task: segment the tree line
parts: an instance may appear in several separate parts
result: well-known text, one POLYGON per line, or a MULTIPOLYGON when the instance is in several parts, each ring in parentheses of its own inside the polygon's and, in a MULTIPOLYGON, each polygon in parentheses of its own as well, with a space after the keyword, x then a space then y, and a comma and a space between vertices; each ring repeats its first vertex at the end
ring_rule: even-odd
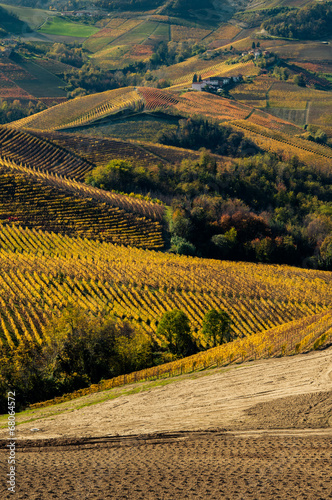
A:
POLYGON ((142 168, 125 160, 113 160, 108 165, 96 167, 86 178, 86 182, 100 188, 125 192, 153 193, 154 197, 167 200, 172 208, 172 215, 169 221, 170 252, 224 259, 293 264, 325 269, 331 269, 332 203, 332 178, 330 173, 320 173, 313 168, 302 163, 295 157, 290 160, 282 160, 278 155, 270 153, 259 153, 250 157, 221 159, 203 149, 197 159, 185 159, 179 164, 167 164, 161 163, 142 168))
POLYGON ((183 311, 176 309, 166 312, 159 321, 156 334, 161 341, 161 345, 131 324, 103 313, 95 315, 72 306, 62 311, 61 315, 51 320, 46 329, 48 341, 37 342, 24 337, 15 348, 4 346, 0 347, 0 413, 7 413, 7 396, 8 390, 14 389, 19 397, 17 410, 21 410, 29 404, 49 399, 98 383, 103 379, 107 379, 184 357, 197 352, 232 340, 230 329, 231 320, 227 312, 213 309, 207 312, 203 320, 202 333, 204 345, 194 338, 188 317, 183 311))
POLYGON ((329 38, 332 36, 332 2, 313 2, 299 9, 294 9, 285 12, 281 12, 274 16, 267 19, 261 24, 261 28, 265 29, 270 35, 276 36, 280 36, 288 38, 309 39, 311 40, 329 38))

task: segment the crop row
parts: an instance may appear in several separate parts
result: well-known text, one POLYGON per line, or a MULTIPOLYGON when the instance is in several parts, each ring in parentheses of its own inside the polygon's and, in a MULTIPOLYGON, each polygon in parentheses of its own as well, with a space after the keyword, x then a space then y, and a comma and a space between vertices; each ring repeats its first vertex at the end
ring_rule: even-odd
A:
POLYGON ((141 98, 135 90, 130 91, 117 96, 113 99, 83 114, 78 118, 63 125, 55 128, 59 130, 90 124, 98 120, 126 109, 134 109, 138 105, 143 106, 143 102, 141 98))
POLYGON ((288 138, 288 136, 282 135, 278 132, 274 132, 272 136, 267 130, 257 126, 255 124, 246 122, 242 120, 242 121, 233 122, 233 126, 234 125, 243 129, 248 130, 264 137, 275 140, 281 143, 287 144, 298 149, 309 152, 324 158, 328 159, 332 159, 332 152, 326 147, 322 146, 318 144, 312 144, 308 143, 308 146, 305 141, 298 138, 288 138))
POLYGON ((118 89, 106 91, 104 92, 76 98, 72 100, 64 102, 58 105, 12 123, 11 126, 17 128, 24 128, 40 130, 53 130, 65 126, 74 121, 78 120, 82 117, 94 112, 94 110, 110 103, 119 98, 123 97, 127 94, 132 93, 134 87, 126 87, 118 89))
POLYGON ((205 116, 209 116, 213 118, 226 120, 235 119, 244 119, 250 112, 252 108, 243 104, 211 94, 203 92, 197 93, 191 92, 186 94, 185 94, 176 106, 176 109, 182 112, 193 114, 204 114, 205 116))
MULTIPOLYGON (((45 138, 77 154, 91 162, 98 165, 104 165, 113 159, 126 159, 133 162, 137 165, 145 166, 146 165, 154 165, 160 162, 160 153, 155 155, 147 151, 140 145, 130 142, 121 141, 120 139, 91 137, 87 135, 69 134, 68 133, 51 131, 52 132, 38 132, 38 136, 45 138)), ((76 180, 80 180, 80 177, 75 176, 76 180)), ((71 177, 69 171, 67 176, 71 177)))
POLYGON ((0 221, 4 223, 13 223, 40 229, 46 229, 65 234, 99 239, 120 244, 153 248, 161 248, 163 244, 161 223, 157 221, 140 214, 138 210, 149 212, 148 202, 114 194, 113 202, 102 198, 102 193, 99 199, 95 199, 92 192, 72 188, 70 181, 53 176, 39 172, 28 171, 23 167, 19 168, 11 167, 8 162, 2 161, 0 172, 1 199, 0 204, 0 221), (119 207, 122 200, 122 207, 130 207, 131 211, 119 207), (115 204, 119 196, 119 204, 115 204), (138 211, 133 213, 136 206, 138 211))
POLYGON ((0 165, 4 167, 15 174, 17 173, 24 175, 32 181, 36 181, 61 192, 101 203, 130 212, 144 216, 157 221, 163 221, 164 208, 163 205, 146 200, 139 196, 126 195, 107 191, 79 182, 75 180, 41 171, 16 164, 4 158, 0 159, 0 165))
POLYGON ((166 108, 170 106, 175 105, 180 101, 172 95, 164 91, 160 91, 156 89, 147 87, 139 87, 138 92, 143 96, 145 103, 145 110, 153 110, 159 108, 166 108))
POLYGON ((94 168, 94 165, 76 155, 56 145, 25 132, 0 125, 0 156, 5 157, 18 164, 23 164, 28 167, 41 169, 53 173, 64 175, 78 179, 84 179, 85 175, 94 168))
MULTIPOLYGON (((5 225, 0 230, 0 265, 2 270, 0 282, 1 316, 6 328, 2 330, 2 343, 17 343, 22 335, 38 338, 21 312, 23 306, 29 311, 39 337, 43 337, 43 327, 49 319, 71 303, 96 314, 105 310, 136 325, 147 333, 154 336, 157 325, 164 312, 178 307, 188 314, 194 334, 199 339, 203 316, 211 308, 226 309, 232 319, 232 331, 235 336, 242 338, 315 314, 330 311, 332 295, 332 275, 322 272, 292 268, 285 266, 270 266, 216 261, 185 257, 128 247, 116 246, 105 242, 71 237, 64 235, 5 225), (26 332, 22 330, 22 321, 26 326, 26 332), (35 316, 40 318, 39 322, 34 321, 35 316)), ((70 217, 71 206, 66 205, 68 209, 67 216, 70 217)), ((85 222, 89 228, 91 218, 85 222)))
POLYGON ((193 28, 179 25, 171 25, 171 40, 176 42, 181 41, 194 40, 198 41, 207 36, 211 33, 211 30, 197 28, 193 28))

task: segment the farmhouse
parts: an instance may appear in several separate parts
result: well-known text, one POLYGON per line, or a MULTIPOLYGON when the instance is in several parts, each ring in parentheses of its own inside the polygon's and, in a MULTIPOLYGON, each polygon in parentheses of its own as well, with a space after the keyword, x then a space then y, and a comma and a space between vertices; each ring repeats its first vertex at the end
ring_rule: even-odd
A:
POLYGON ((201 81, 195 82, 192 83, 192 89, 199 91, 208 90, 217 91, 230 84, 233 83, 242 81, 242 75, 238 74, 240 75, 228 77, 212 77, 205 79, 201 81))

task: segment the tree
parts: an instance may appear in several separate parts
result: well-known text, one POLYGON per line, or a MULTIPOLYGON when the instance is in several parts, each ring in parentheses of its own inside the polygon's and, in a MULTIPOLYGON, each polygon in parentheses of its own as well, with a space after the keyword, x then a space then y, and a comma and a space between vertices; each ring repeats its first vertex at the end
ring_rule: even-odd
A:
POLYGON ((255 42, 252 42, 252 49, 255 49, 256 45, 255 46, 255 42))
POLYGON ((29 340, 24 336, 17 347, 0 346, 0 413, 3 413, 6 397, 8 390, 15 389, 19 395, 18 405, 21 408, 30 403, 44 400, 85 387, 92 383, 98 383, 101 379, 105 379, 145 368, 152 365, 152 344, 150 338, 145 334, 135 330, 130 324, 116 319, 101 311, 97 316, 88 311, 82 310, 75 306, 69 306, 47 324, 45 337, 50 340, 43 340, 41 344, 35 340, 29 340))
POLYGON ((171 239, 171 246, 170 251, 177 254, 190 256, 194 256, 196 253, 196 249, 194 245, 189 241, 179 236, 173 236, 171 239))
POLYGON ((232 250, 233 250, 237 242, 237 232, 233 226, 231 229, 224 234, 220 234, 214 235, 211 239, 212 243, 217 247, 219 256, 221 258, 227 258, 232 250))
POLYGON ((99 188, 110 190, 112 189, 120 191, 128 191, 128 187, 133 184, 133 168, 131 163, 125 160, 113 159, 106 165, 101 165, 94 168, 86 177, 86 183, 99 188))
POLYGON ((328 235, 324 240, 320 248, 320 253, 323 260, 327 267, 330 268, 332 267, 332 235, 328 235))
POLYGON ((295 84, 301 87, 305 87, 306 86, 306 82, 305 75, 303 73, 299 73, 301 74, 295 75, 293 80, 295 84))
POLYGON ((214 347, 223 343, 229 342, 231 339, 231 334, 230 329, 231 319, 227 312, 222 310, 210 309, 205 315, 203 319, 203 323, 202 332, 207 342, 210 347, 214 347))
POLYGON ((195 83, 199 80, 198 79, 196 72, 193 77, 193 78, 192 82, 195 83))
POLYGON ((195 352, 195 344, 191 337, 191 330, 189 320, 186 314, 182 311, 178 309, 173 309, 173 310, 165 312, 160 321, 156 332, 159 337, 164 337, 168 345, 168 348, 171 353, 180 356, 187 356, 195 352))

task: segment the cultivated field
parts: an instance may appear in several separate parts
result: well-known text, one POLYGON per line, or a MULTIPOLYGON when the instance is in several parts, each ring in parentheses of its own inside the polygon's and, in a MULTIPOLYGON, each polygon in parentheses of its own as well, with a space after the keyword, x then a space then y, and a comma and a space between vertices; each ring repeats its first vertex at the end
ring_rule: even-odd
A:
POLYGON ((66 128, 89 124, 96 120, 125 109, 130 109, 134 107, 137 102, 143 101, 134 89, 134 87, 119 88, 121 89, 112 90, 77 98, 41 112, 37 114, 12 123, 11 126, 18 128, 23 128, 42 131, 66 128))
POLYGON ((0 206, 0 219, 1 223, 17 225, 21 224, 37 230, 44 229, 58 233, 97 239, 114 243, 149 248, 162 248, 163 244, 161 223, 163 214, 163 206, 142 199, 101 190, 72 180, 20 166, 1 159, 1 173, 0 178, 2 194, 0 206))
MULTIPOLYGON (((274 360, 264 360, 234 367, 160 381, 134 385, 85 397, 72 402, 40 410, 30 410, 18 416, 17 439, 20 481, 17 488, 17 498, 24 499, 28 493, 30 499, 63 498, 79 499, 88 492, 90 498, 129 499, 135 500, 184 498, 204 500, 208 498, 267 500, 272 498, 301 500, 305 498, 327 500, 332 495, 330 450, 331 444, 331 348, 325 351, 274 360), (32 434, 31 428, 39 429, 32 434)), ((6 445, 6 431, 2 428, 0 435, 6 445)), ((2 489, 2 499, 11 498, 2 489)), ((7 452, 1 451, 1 459, 5 459, 7 452)))
POLYGON ((86 174, 94 168, 94 165, 67 150, 67 151, 51 143, 24 132, 4 126, 0 126, 0 156, 8 159, 17 164, 22 164, 32 169, 37 169, 56 174, 62 175, 79 180, 84 180, 86 174))
MULTIPOLYGON (((176 307, 185 310, 189 317, 195 335, 199 338, 203 315, 211 308, 225 308, 232 317, 232 333, 242 339, 254 333, 260 334, 256 342, 264 350, 277 351, 286 342, 285 352, 294 350, 297 343, 313 329, 312 342, 328 330, 331 295, 331 274, 282 266, 274 266, 207 260, 146 251, 132 248, 121 248, 105 243, 70 238, 63 235, 53 235, 6 225, 1 231, 2 286, 3 304, 12 304, 11 308, 5 307, 1 313, 6 329, 2 331, 2 342, 17 342, 21 335, 37 336, 28 319, 31 313, 39 337, 43 335, 42 325, 48 313, 59 310, 72 301, 93 312, 108 309, 121 318, 126 318, 152 336, 163 313, 176 307), (285 330, 285 341, 281 330, 270 330, 286 323, 304 318, 309 321, 301 327, 285 330), (35 300, 32 287, 43 288, 43 301, 35 300), (59 281, 57 277, 60 271, 63 278, 59 281), (324 322, 323 331, 317 327, 324 322), (16 257, 12 260, 13 251, 16 257)), ((162 245, 160 221, 151 219, 162 215, 163 208, 134 198, 124 197, 128 207, 131 198, 133 204, 132 215, 123 209, 101 205, 108 200, 100 195, 100 205, 93 200, 83 198, 78 190, 61 194, 60 182, 56 193, 45 184, 41 190, 35 182, 32 188, 26 178, 4 172, 0 178, 4 194, 13 177, 18 187, 16 199, 3 198, 1 218, 3 223, 25 224, 40 230, 43 226, 57 232, 105 240, 117 238, 118 243, 157 248, 162 245), (26 208, 32 195, 39 200, 38 205, 31 202, 29 213, 26 208), (9 202, 12 208, 11 221, 7 218, 9 202)), ((234 344, 233 358, 251 348, 250 340, 247 347, 234 344)), ((229 360, 230 353, 220 356, 229 360)))

